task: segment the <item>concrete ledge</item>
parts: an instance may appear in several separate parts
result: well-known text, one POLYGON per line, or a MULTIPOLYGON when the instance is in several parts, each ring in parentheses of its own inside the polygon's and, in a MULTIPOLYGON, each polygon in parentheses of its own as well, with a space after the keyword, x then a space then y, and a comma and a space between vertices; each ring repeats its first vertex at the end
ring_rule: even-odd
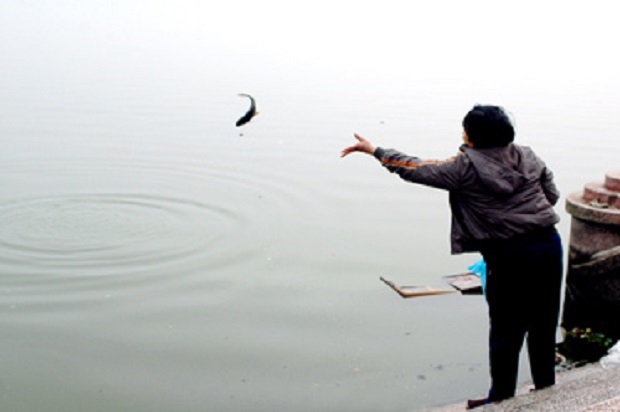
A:
MULTIPOLYGON (((523 412, 527 411, 548 412, 560 412, 581 411, 596 412, 620 411, 620 366, 612 367, 605 369, 598 363, 559 373, 558 383, 554 387, 540 391, 528 392, 532 384, 527 384, 520 388, 520 394, 513 398, 502 402, 474 409, 474 411, 485 412, 523 412)), ((424 409, 425 411, 446 412, 465 411, 466 400, 461 403, 443 406, 438 408, 424 409)))

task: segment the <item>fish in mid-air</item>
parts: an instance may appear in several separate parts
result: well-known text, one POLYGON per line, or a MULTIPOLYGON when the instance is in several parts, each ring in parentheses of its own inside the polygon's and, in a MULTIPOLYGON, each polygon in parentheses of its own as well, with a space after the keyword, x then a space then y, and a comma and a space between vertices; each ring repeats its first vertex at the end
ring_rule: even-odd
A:
POLYGON ((239 93, 239 96, 246 97, 250 98, 251 104, 249 110, 240 118, 237 120, 236 125, 238 127, 243 125, 249 122, 253 117, 257 115, 255 99, 251 96, 249 94, 239 93))

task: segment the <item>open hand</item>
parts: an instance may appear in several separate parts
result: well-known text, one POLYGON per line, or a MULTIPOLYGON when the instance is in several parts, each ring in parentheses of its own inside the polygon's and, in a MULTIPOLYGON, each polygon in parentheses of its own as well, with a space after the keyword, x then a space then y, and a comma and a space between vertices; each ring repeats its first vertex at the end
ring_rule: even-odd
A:
POLYGON ((351 153, 356 152, 361 152, 369 154, 374 154, 376 147, 373 143, 355 133, 354 136, 358 141, 357 143, 342 150, 341 157, 344 157, 351 153))

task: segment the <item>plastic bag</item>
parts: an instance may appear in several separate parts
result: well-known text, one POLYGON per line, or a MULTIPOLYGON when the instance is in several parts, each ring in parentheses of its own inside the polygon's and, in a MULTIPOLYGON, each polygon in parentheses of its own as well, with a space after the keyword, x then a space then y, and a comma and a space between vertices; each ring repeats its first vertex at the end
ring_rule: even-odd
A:
POLYGON ((613 347, 609 349, 607 355, 606 355, 600 359, 600 363, 603 368, 607 368, 616 366, 620 366, 620 340, 613 347))
POLYGON ((486 294, 486 282, 487 270, 486 263, 483 258, 481 258, 470 266, 468 268, 471 272, 479 276, 481 280, 482 289, 484 294, 486 294))

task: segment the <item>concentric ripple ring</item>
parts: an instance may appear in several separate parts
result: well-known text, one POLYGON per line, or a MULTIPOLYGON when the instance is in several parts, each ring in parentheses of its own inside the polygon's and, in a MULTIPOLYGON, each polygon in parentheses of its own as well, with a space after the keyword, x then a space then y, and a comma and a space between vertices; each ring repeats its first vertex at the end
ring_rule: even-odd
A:
POLYGON ((0 225, 3 229, 0 239, 0 259, 12 264, 21 271, 36 268, 72 268, 97 267, 107 271, 130 268, 141 265, 156 265, 173 264, 210 253, 240 218, 233 212, 216 206, 185 199, 149 195, 108 193, 67 195, 22 199, 0 205, 0 225))

